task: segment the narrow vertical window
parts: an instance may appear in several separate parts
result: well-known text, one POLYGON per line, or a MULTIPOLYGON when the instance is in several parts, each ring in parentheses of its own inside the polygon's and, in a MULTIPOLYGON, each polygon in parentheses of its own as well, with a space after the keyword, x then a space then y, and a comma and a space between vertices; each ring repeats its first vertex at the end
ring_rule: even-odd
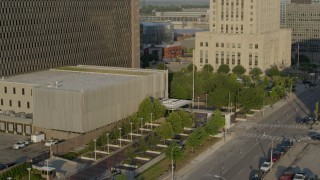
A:
POLYGON ((23 87, 22 90, 22 95, 25 95, 25 91, 23 87))

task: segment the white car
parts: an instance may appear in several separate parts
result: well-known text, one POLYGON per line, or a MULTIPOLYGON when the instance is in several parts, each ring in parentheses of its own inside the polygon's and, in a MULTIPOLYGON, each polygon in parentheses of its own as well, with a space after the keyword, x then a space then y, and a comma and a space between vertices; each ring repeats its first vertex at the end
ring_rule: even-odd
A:
POLYGON ((266 161, 261 165, 260 170, 264 172, 269 172, 271 168, 271 162, 267 161, 266 161))
POLYGON ((293 180, 305 180, 306 179, 306 175, 303 173, 299 173, 295 174, 295 175, 293 180))
POLYGON ((17 143, 13 145, 13 149, 18 149, 22 148, 26 146, 23 142, 17 142, 17 143))
POLYGON ((58 143, 58 141, 56 140, 50 140, 46 142, 45 141, 45 146, 50 146, 58 143))
POLYGON ((30 144, 28 140, 25 140, 21 142, 25 144, 25 146, 28 146, 30 144))

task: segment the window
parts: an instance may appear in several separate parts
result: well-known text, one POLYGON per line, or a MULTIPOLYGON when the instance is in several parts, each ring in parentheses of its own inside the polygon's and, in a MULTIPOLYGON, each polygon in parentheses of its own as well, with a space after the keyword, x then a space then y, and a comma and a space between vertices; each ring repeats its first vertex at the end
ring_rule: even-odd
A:
POLYGON ((252 65, 252 53, 250 53, 249 56, 249 65, 252 65))
POLYGON ((4 93, 7 93, 7 87, 4 87, 4 93))
POLYGON ((200 47, 203 47, 203 42, 200 42, 200 47))
POLYGON ((221 47, 224 47, 224 43, 221 43, 221 47))
POLYGON ((27 107, 29 110, 30 106, 30 103, 28 101, 27 103, 27 107))
POLYGON ((18 106, 20 109, 21 105, 21 101, 18 101, 18 106))
POLYGON ((3 106, 3 99, 1 99, 1 106, 3 106))
POLYGON ((16 94, 16 90, 14 86, 13 89, 13 94, 16 94))
POLYGON ((25 91, 23 87, 22 90, 22 95, 25 95, 25 91))
POLYGON ((219 43, 216 43, 216 47, 219 47, 219 43))
POLYGON ((258 49, 258 44, 255 44, 255 49, 258 49))
POLYGON ((206 41, 205 46, 208 47, 208 42, 207 43, 206 41))
POLYGON ((12 106, 12 100, 9 100, 9 106, 12 106))

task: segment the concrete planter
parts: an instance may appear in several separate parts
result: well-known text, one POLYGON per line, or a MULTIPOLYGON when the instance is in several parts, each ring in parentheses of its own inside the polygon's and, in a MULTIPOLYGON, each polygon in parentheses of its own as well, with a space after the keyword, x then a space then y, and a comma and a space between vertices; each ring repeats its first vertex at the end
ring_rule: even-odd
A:
POLYGON ((150 161, 150 158, 139 157, 135 157, 135 159, 136 159, 144 161, 150 161))
POLYGON ((145 152, 149 153, 154 154, 161 154, 161 152, 157 151, 148 150, 145 152))
POLYGON ((135 169, 139 167, 140 166, 127 164, 126 163, 121 165, 125 167, 135 168, 135 169))

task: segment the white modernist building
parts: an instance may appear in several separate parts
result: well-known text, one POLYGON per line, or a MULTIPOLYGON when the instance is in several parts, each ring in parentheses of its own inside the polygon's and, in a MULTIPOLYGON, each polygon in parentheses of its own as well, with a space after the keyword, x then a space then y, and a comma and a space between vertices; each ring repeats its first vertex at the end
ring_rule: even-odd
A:
POLYGON ((206 64, 211 64, 216 71, 221 64, 227 64, 231 69, 237 65, 241 65, 245 67, 248 73, 252 68, 257 67, 264 71, 275 65, 282 68, 291 66, 291 30, 287 29, 280 29, 280 0, 210 0, 210 31, 196 33, 194 60, 196 65, 200 70, 206 64))
POLYGON ((138 110, 139 105, 142 100, 147 97, 164 98, 168 97, 168 75, 167 71, 157 70, 131 69, 109 67, 87 66, 72 66, 30 73, 4 78, 0 80, 0 131, 22 134, 30 134, 36 131, 42 131, 46 132, 46 130, 61 132, 69 132, 79 134, 83 134, 95 130, 126 118, 138 110))

